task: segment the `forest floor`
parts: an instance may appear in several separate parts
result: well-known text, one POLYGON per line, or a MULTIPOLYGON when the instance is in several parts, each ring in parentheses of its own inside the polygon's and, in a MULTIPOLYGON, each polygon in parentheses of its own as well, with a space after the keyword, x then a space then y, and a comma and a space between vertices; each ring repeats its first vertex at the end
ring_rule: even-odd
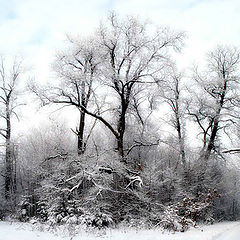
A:
POLYGON ((159 229, 149 230, 123 229, 116 229, 101 231, 87 231, 79 230, 73 234, 72 229, 60 228, 54 231, 51 228, 51 231, 47 231, 46 228, 27 223, 23 223, 9 222, 0 221, 0 240, 240 240, 240 222, 229 222, 217 223, 212 225, 206 226, 200 226, 196 228, 193 228, 184 233, 175 233, 163 232, 159 229))

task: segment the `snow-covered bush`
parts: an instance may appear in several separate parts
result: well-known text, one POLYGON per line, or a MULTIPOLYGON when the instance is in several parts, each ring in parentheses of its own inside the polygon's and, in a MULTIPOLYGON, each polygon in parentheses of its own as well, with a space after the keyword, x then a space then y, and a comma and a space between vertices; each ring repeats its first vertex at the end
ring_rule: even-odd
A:
POLYGON ((83 209, 79 206, 79 202, 77 201, 71 200, 65 201, 64 199, 60 198, 59 197, 49 209, 48 212, 49 218, 48 216, 48 221, 52 224, 60 224, 64 223, 71 224, 78 224, 82 221, 79 220, 80 217, 83 213, 83 209))
POLYGON ((133 216, 125 216, 125 219, 119 223, 120 228, 125 228, 125 227, 129 228, 133 228, 137 230, 144 229, 148 229, 152 227, 153 227, 153 226, 147 217, 133 218, 133 216))
POLYGON ((166 229, 170 231, 179 231, 183 232, 187 230, 190 226, 194 226, 196 224, 189 218, 184 217, 186 216, 180 216, 178 211, 180 210, 176 207, 178 206, 171 205, 173 206, 168 206, 163 213, 161 217, 161 219, 158 225, 162 227, 164 229, 166 229))
POLYGON ((100 229, 110 227, 114 225, 114 222, 111 216, 108 214, 103 213, 99 212, 100 213, 92 214, 86 214, 81 217, 82 221, 83 225, 84 224, 88 227, 92 227, 100 229))
POLYGON ((211 203, 207 201, 200 200, 195 198, 184 198, 183 201, 177 204, 178 215, 188 218, 195 222, 203 221, 205 222, 209 218, 210 206, 211 203))
POLYGON ((191 226, 196 226, 197 222, 212 223, 214 220, 212 216, 212 211, 211 207, 214 199, 220 197, 216 190, 208 192, 210 193, 206 194, 202 194, 198 197, 192 198, 188 197, 184 198, 181 202, 178 202, 167 207, 164 211, 162 215, 158 224, 165 229, 176 231, 180 231, 182 232, 187 230, 191 226))
POLYGON ((37 204, 36 203, 36 197, 33 195, 25 195, 27 196, 23 196, 21 201, 19 202, 18 206, 17 217, 19 220, 24 222, 29 221, 30 218, 36 215, 37 204))
POLYGON ((36 214, 38 218, 41 222, 46 222, 48 219, 47 205, 46 201, 38 201, 37 203, 37 207, 36 214))

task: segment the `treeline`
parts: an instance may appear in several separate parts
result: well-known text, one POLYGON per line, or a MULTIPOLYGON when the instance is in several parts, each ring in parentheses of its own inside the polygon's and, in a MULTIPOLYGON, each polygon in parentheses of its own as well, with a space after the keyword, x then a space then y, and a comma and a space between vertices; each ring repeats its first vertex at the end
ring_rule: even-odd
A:
POLYGON ((218 46, 208 53, 205 68, 193 67, 191 73, 186 74, 179 72, 173 57, 176 51, 180 54, 186 34, 163 27, 156 27, 131 16, 122 18, 111 12, 106 22, 97 29, 91 37, 68 37, 68 46, 57 53, 53 67, 55 79, 43 86, 32 81, 28 83, 28 91, 43 105, 57 105, 63 109, 72 108, 80 118, 76 129, 70 129, 57 121, 28 133, 16 142, 12 136, 12 118, 17 115, 16 110, 20 104, 18 100, 18 83, 21 79, 22 66, 20 62, 15 62, 8 74, 2 59, 0 70, 0 91, 1 117, 4 123, 0 133, 5 142, 4 166, 2 170, 4 195, 4 200, 1 207, 2 216, 12 215, 25 222, 32 218, 53 224, 67 223, 74 224, 84 223, 89 226, 102 227, 119 224, 155 226, 183 231, 200 221, 209 222, 216 220, 236 220, 239 216, 239 179, 237 158, 239 135, 239 77, 238 73, 240 53, 237 48, 230 46, 218 46))

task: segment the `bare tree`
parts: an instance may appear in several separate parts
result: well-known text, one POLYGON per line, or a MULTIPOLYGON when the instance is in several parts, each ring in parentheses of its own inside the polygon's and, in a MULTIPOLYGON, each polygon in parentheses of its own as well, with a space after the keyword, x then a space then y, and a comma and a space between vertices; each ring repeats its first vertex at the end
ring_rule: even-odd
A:
POLYGON ((227 129, 234 124, 239 117, 239 112, 237 108, 239 103, 238 97, 239 85, 239 79, 237 74, 240 57, 240 53, 238 49, 231 47, 223 46, 219 46, 208 54, 208 70, 201 75, 197 69, 195 72, 195 78, 198 87, 196 88, 195 93, 196 99, 195 106, 190 107, 188 111, 200 128, 203 136, 203 145, 201 158, 208 160, 212 152, 216 150, 216 141, 220 135, 220 133, 227 133, 227 129))
MULTIPOLYGON (((141 23, 139 20, 133 17, 128 17, 124 20, 120 20, 115 13, 111 13, 106 24, 100 26, 93 38, 87 40, 87 45, 84 47, 78 47, 76 52, 70 55, 70 60, 63 54, 58 60, 59 65, 57 72, 66 79, 65 86, 61 85, 55 88, 55 96, 46 96, 47 99, 53 102, 76 106, 81 113, 82 119, 88 114, 101 122, 112 132, 117 143, 116 151, 117 150, 122 159, 124 159, 124 136, 126 129, 126 121, 130 106, 138 94, 141 94, 140 86, 143 85, 146 89, 147 84, 153 83, 160 80, 161 76, 161 72, 169 58, 168 53, 170 49, 180 50, 184 36, 181 32, 175 33, 166 28, 160 28, 151 34, 148 30, 148 24, 141 23), (115 123, 108 120, 107 116, 102 114, 99 109, 94 112, 89 109, 88 104, 92 91, 92 80, 94 77, 102 86, 103 91, 108 91, 112 97, 112 102, 115 102, 115 108, 110 110, 114 113, 116 121, 115 123)), ((81 143, 83 123, 78 130, 81 143)), ((80 119, 80 123, 85 121, 80 119)))
POLYGON ((79 112, 79 126, 73 131, 77 137, 77 150, 79 155, 84 153, 89 136, 84 136, 85 132, 86 117, 86 113, 85 109, 89 108, 89 103, 93 96, 94 81, 96 78, 98 62, 96 45, 95 40, 90 38, 88 39, 77 40, 68 38, 69 42, 71 46, 68 50, 58 53, 53 68, 60 80, 53 84, 49 84, 44 90, 33 84, 30 85, 31 90, 40 97, 44 105, 52 103, 61 104, 65 106, 75 106, 79 112))
POLYGON ((101 116, 94 115, 90 113, 87 113, 98 119, 113 133, 117 142, 117 150, 122 158, 124 158, 124 136, 126 129, 126 121, 129 111, 129 106, 134 103, 138 94, 142 94, 139 90, 139 85, 148 86, 145 84, 150 84, 160 80, 162 76, 161 72, 169 58, 168 53, 168 49, 180 50, 184 36, 184 33, 174 33, 165 28, 160 28, 151 34, 148 31, 148 24, 144 24, 135 18, 133 17, 128 17, 124 20, 121 21, 114 13, 111 13, 108 19, 108 24, 99 28, 98 33, 99 48, 101 49, 102 64, 101 68, 102 72, 101 76, 103 84, 113 90, 118 107, 116 109, 115 113, 117 123, 115 127, 114 124, 108 122, 101 116))
POLYGON ((19 104, 18 99, 17 85, 20 79, 20 76, 22 72, 22 65, 21 61, 15 60, 8 71, 8 65, 6 59, 5 61, 2 56, 0 66, 0 117, 3 121, 5 126, 0 129, 0 134, 5 140, 5 198, 8 199, 11 197, 11 194, 16 192, 16 174, 15 172, 16 168, 16 164, 14 158, 14 146, 12 142, 12 117, 14 116, 18 118, 16 110, 21 104, 19 104))
POLYGON ((56 65, 55 71, 57 72, 64 82, 65 87, 59 89, 57 98, 53 99, 53 103, 61 103, 66 104, 73 105, 77 106, 80 115, 79 118, 79 125, 76 129, 75 134, 77 135, 78 153, 80 155, 84 153, 86 146, 88 137, 84 140, 85 123, 85 119, 86 113, 78 106, 83 106, 83 108, 87 108, 90 100, 93 94, 93 82, 95 78, 97 71, 97 67, 99 63, 96 54, 96 50, 95 45, 93 39, 89 39, 85 41, 78 41, 70 40, 73 45, 73 51, 70 51, 70 54, 66 53, 58 54, 56 61, 56 65))
POLYGON ((179 149, 180 156, 182 165, 185 170, 186 166, 186 158, 184 142, 185 134, 185 121, 184 117, 185 113, 185 105, 183 97, 183 91, 182 80, 183 74, 176 71, 176 67, 174 65, 170 65, 168 72, 168 75, 165 80, 161 82, 160 90, 161 94, 161 97, 163 97, 164 101, 168 104, 172 113, 172 117, 170 122, 169 122, 172 127, 176 130, 177 134, 179 149))

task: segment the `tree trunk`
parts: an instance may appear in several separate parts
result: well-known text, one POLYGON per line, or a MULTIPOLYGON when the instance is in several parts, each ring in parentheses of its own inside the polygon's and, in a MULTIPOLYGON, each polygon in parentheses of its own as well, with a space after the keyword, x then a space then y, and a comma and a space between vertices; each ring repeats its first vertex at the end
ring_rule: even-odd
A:
POLYGON ((117 139, 117 149, 120 156, 123 162, 124 161, 125 163, 124 154, 124 136, 126 125, 126 112, 128 105, 127 103, 126 105, 126 101, 123 97, 122 100, 121 110, 122 110, 119 117, 118 126, 118 131, 119 137, 117 139))
POLYGON ((8 143, 7 142, 6 148, 5 165, 6 166, 5 169, 5 197, 7 200, 10 199, 11 186, 12 180, 12 169, 11 156, 10 147, 8 143))
POLYGON ((207 160, 209 159, 211 152, 214 148, 215 144, 214 144, 216 136, 217 136, 218 126, 219 122, 219 118, 217 118, 214 122, 213 130, 212 130, 209 142, 206 150, 204 155, 204 159, 207 160))
MULTIPOLYGON (((220 98, 219 107, 216 114, 213 124, 212 132, 211 133, 209 142, 206 150, 204 156, 205 160, 208 160, 210 156, 212 150, 214 149, 215 145, 215 141, 217 134, 217 133, 219 129, 219 124, 221 111, 223 107, 226 93, 227 88, 227 84, 226 79, 224 82, 223 90, 220 98)), ((225 75, 223 72, 223 78, 225 79, 225 75)))
POLYGON ((124 155, 123 142, 123 137, 119 137, 117 140, 117 150, 121 158, 124 159, 124 155))
POLYGON ((6 165, 5 182, 5 197, 6 199, 10 199, 12 187, 13 173, 12 175, 13 169, 12 157, 11 150, 11 144, 10 140, 11 136, 11 126, 9 110, 9 106, 7 103, 6 110, 6 122, 7 126, 6 133, 6 141, 5 160, 6 165))
POLYGON ((77 145, 78 155, 82 155, 85 151, 85 145, 83 137, 84 138, 85 119, 85 112, 81 111, 80 115, 80 119, 79 128, 77 132, 77 145))
POLYGON ((179 146, 181 158, 184 170, 186 167, 186 160, 185 156, 184 141, 182 134, 181 122, 180 121, 178 114, 176 114, 176 118, 177 128, 178 136, 179 146))

